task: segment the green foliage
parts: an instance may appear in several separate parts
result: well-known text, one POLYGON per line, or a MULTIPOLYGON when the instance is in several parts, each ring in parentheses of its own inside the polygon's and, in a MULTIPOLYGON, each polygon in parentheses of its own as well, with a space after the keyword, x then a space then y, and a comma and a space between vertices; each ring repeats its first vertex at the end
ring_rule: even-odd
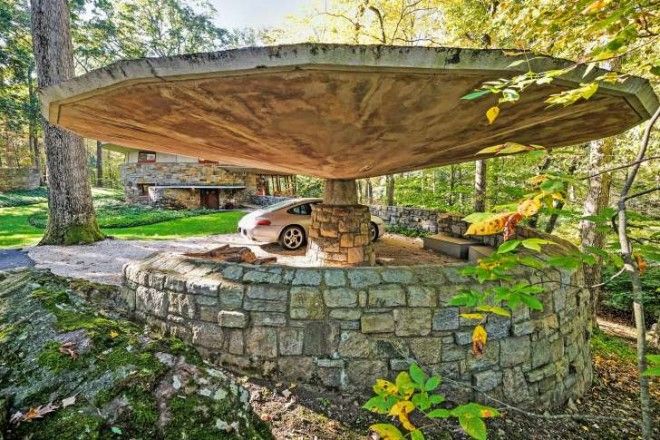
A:
POLYGON ((8 192, 0 192, 0 208, 23 206, 46 202, 48 195, 46 187, 40 187, 32 190, 19 190, 8 192))
MULTIPOLYGON (((614 311, 617 313, 623 313, 627 314, 631 313, 633 300, 632 293, 632 285, 629 277, 622 275, 615 278, 610 281, 609 280, 618 270, 613 267, 606 267, 603 274, 603 281, 608 281, 605 285, 600 298, 601 302, 600 306, 614 311)), ((640 276, 642 287, 642 303, 644 304, 646 316, 649 322, 654 322, 660 315, 660 266, 655 265, 650 267, 640 276)))
MULTIPOLYGON (((429 420, 456 418, 464 432, 474 439, 485 440, 487 434, 484 419, 499 416, 499 412, 493 408, 474 403, 469 403, 451 408, 446 404, 444 395, 435 392, 441 383, 441 377, 436 375, 430 377, 414 362, 409 368, 408 372, 400 372, 393 383, 383 379, 378 379, 373 387, 375 395, 364 404, 363 408, 376 413, 397 417, 401 426, 409 434, 411 439, 424 439, 423 428, 413 425, 409 416, 417 414, 429 420)), ((381 438, 394 440, 403 439, 404 435, 398 427, 390 423, 379 423, 370 426, 371 430, 379 434, 381 438)))
MULTIPOLYGON (((125 228, 149 225, 171 220, 210 214, 214 212, 205 209, 185 210, 175 210, 160 208, 137 204, 131 205, 112 200, 108 202, 96 202, 96 208, 97 220, 100 227, 108 229, 119 228, 125 228)), ((29 217, 28 222, 33 226, 37 228, 43 229, 47 226, 48 216, 46 211, 29 217)))
POLYGON ((649 367, 641 374, 645 376, 660 377, 660 355, 651 354, 646 356, 649 367))
POLYGON ((590 340, 592 353, 596 355, 607 357, 611 357, 613 356, 632 364, 636 363, 637 356, 635 348, 632 343, 620 338, 606 334, 599 330, 595 330, 590 340))

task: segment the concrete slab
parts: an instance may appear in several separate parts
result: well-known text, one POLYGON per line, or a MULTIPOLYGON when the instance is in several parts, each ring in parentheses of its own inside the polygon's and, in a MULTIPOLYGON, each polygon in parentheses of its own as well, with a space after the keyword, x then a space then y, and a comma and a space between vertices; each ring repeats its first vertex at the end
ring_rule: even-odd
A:
POLYGON ((476 245, 474 246, 470 246, 468 252, 468 260, 472 263, 477 263, 479 259, 490 256, 495 250, 493 247, 481 245, 476 245))
POLYGON ((424 248, 434 250, 456 258, 462 259, 464 260, 468 258, 469 248, 480 244, 480 243, 472 240, 454 237, 444 234, 438 234, 423 238, 424 248))
MULTIPOLYGON (((460 98, 485 81, 526 72, 526 64, 511 67, 512 62, 521 58, 497 49, 478 49, 314 44, 300 44, 287 46, 248 48, 190 55, 122 61, 40 91, 43 112, 49 121, 84 136, 116 144, 213 160, 224 163, 327 178, 345 179, 367 177, 474 160, 477 152, 486 147, 511 142, 551 147, 574 145, 620 133, 650 117, 659 102, 647 80, 630 76, 624 83, 601 84, 595 96, 570 106, 546 109, 544 98, 605 73, 596 67, 583 79, 584 66, 574 69, 553 84, 531 87, 514 106, 505 105, 496 121, 489 125, 484 112, 497 101, 491 97, 468 102, 460 98)), ((534 72, 573 65, 570 61, 541 56, 530 59, 534 72)))

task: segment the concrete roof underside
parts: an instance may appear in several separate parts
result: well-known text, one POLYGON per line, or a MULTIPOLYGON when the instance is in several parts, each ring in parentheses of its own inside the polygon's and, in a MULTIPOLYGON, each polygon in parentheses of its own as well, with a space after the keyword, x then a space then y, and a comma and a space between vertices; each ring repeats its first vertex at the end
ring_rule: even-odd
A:
MULTIPOLYGON (((508 66, 520 56, 509 56, 503 50, 302 44, 288 46, 249 48, 183 56, 122 61, 41 91, 43 111, 49 121, 84 136, 116 144, 219 161, 225 163, 328 178, 354 178, 374 176, 484 158, 475 154, 485 147, 511 142, 542 145, 549 148, 576 144, 620 133, 648 119, 659 103, 648 82, 635 76, 620 84, 603 84, 592 98, 567 107, 546 109, 545 97, 604 73, 596 68, 583 79, 584 68, 575 69, 551 85, 535 86, 524 92, 518 104, 503 104, 501 115, 489 126, 484 112, 497 101, 492 95, 472 102, 459 99, 488 80, 511 77, 527 70, 526 65, 508 66)), ((565 60, 544 57, 531 60, 533 71, 562 68, 571 64, 565 60)))

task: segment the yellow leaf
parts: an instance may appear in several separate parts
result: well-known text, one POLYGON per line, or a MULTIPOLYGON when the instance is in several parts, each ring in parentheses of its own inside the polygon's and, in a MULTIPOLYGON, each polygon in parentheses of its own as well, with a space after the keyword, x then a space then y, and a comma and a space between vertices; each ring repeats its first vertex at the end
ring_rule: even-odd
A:
POLYGON ((504 144, 500 144, 502 145, 497 145, 489 147, 484 148, 478 151, 477 154, 495 154, 499 152, 504 146, 504 144))
POLYGON ((369 429, 377 434, 383 440, 400 440, 404 438, 402 433, 394 425, 388 424, 374 424, 369 427, 369 429))
POLYGON ((487 118, 490 126, 496 119, 498 116, 500 112, 500 110, 498 106, 493 106, 487 110, 486 115, 487 118))
POLYGON ((582 88, 581 95, 585 100, 588 99, 595 94, 598 89, 598 83, 595 82, 584 85, 582 88))
POLYGON ((554 192, 556 193, 552 193, 551 196, 553 200, 557 200, 563 202, 565 202, 564 196, 560 193, 558 192, 554 192))
POLYGON ((500 214, 496 214, 492 217, 480 222, 472 223, 469 227, 465 234, 466 235, 490 235, 498 233, 503 230, 505 225, 508 218, 512 213, 504 213, 500 214))
POLYGON ((485 348, 487 340, 487 333, 485 329, 482 325, 477 325, 474 330, 472 336, 472 351, 475 356, 479 356, 483 355, 485 348))
POLYGON ((376 383, 373 387, 374 392, 379 395, 387 394, 388 395, 396 395, 398 392, 398 387, 394 384, 386 380, 382 379, 376 379, 376 383))
POLYGON ((405 401, 400 401, 393 405, 388 414, 392 416, 397 416, 400 414, 407 414, 411 412, 415 409, 415 405, 410 401, 404 400, 405 401))
POLYGON ((533 215, 537 213, 541 206, 540 200, 536 198, 528 199, 519 204, 517 208, 517 212, 523 216, 528 217, 533 215))
POLYGON ((605 8, 609 2, 605 0, 597 0, 588 5, 582 12, 584 14, 593 14, 598 12, 605 8))
POLYGON ((484 319, 484 315, 479 313, 461 313, 460 316, 466 319, 479 320, 480 320, 484 319))
POLYGON ((404 400, 406 401, 400 401, 393 405, 388 414, 392 416, 397 416, 402 425, 406 430, 411 431, 417 428, 410 422, 408 418, 408 414, 415 410, 415 405, 410 401, 404 400))
POLYGON ((109 334, 112 339, 117 338, 115 337, 119 336, 119 333, 117 331, 113 330, 111 330, 109 334))

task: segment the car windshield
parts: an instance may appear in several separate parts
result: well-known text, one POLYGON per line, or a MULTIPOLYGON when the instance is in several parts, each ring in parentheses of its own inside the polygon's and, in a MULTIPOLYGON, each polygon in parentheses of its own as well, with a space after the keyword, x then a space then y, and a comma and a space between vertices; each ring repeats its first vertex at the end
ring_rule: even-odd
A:
POLYGON ((290 200, 285 200, 263 208, 263 210, 267 212, 271 212, 294 204, 298 202, 297 201, 292 199, 290 200))

